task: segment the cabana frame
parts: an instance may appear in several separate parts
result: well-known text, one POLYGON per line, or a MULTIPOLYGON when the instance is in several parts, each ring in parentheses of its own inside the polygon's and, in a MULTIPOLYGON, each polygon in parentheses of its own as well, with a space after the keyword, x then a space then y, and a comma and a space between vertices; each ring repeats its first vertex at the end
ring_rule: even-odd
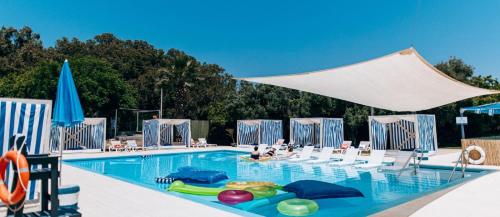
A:
POLYGON ((237 145, 249 145, 254 143, 261 144, 266 144, 271 145, 276 143, 278 139, 283 139, 283 125, 281 120, 254 119, 256 120, 237 120, 237 145), (253 125, 256 129, 250 129, 253 125), (246 138, 250 136, 254 138, 246 138), (254 140, 249 143, 247 143, 251 140, 254 140))
POLYGON ((174 136, 175 138, 174 125, 178 128, 183 127, 187 128, 187 132, 185 132, 181 135, 182 139, 182 143, 187 147, 191 147, 191 119, 153 119, 151 120, 143 120, 143 144, 144 148, 159 148, 168 144, 173 144, 174 136))
POLYGON ((327 147, 331 147, 340 148, 340 147, 344 140, 343 119, 341 118, 323 118, 320 117, 316 118, 290 118, 290 141, 294 141, 295 144, 302 145, 309 145, 307 144, 302 144, 302 141, 296 141, 302 139, 296 139, 308 135, 302 134, 304 135, 296 135, 301 132, 294 132, 301 129, 298 128, 299 125, 313 125, 312 129, 305 129, 312 132, 310 136, 313 143, 316 138, 319 142, 320 148, 327 147), (319 137, 315 136, 316 132, 314 131, 319 131, 319 137), (319 128, 319 130, 316 129, 316 124, 319 128))
POLYGON ((51 127, 50 138, 50 147, 52 152, 59 152, 61 148, 65 152, 92 151, 100 151, 104 152, 106 144, 106 118, 85 118, 84 122, 71 127, 66 127, 58 126, 53 124, 51 127), (62 129, 64 132, 64 138, 60 138, 62 129), (59 147, 61 140, 64 145, 61 147, 59 147), (78 149, 82 147, 86 149, 78 149))
POLYGON ((379 150, 391 149, 392 150, 403 150, 401 149, 409 150, 419 148, 428 151, 432 153, 438 150, 435 116, 433 115, 417 114, 410 114, 408 115, 398 115, 376 116, 369 116, 369 132, 370 142, 372 146, 372 149, 379 150))

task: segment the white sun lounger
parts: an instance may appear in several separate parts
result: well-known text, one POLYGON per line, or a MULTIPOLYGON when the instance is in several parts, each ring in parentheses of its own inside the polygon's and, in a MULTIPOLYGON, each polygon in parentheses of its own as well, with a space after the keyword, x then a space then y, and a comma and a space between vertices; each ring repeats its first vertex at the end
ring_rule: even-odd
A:
POLYGON ((330 165, 339 166, 344 166, 351 165, 355 164, 358 154, 359 150, 355 148, 348 148, 342 156, 342 161, 338 161, 330 163, 330 165))
POLYGON ((357 168, 362 169, 367 169, 376 168, 382 166, 385 154, 385 150, 371 150, 370 153, 370 155, 368 159, 368 162, 364 164, 360 164, 354 166, 357 168))
POLYGON ((136 141, 134 140, 127 140, 126 143, 127 143, 126 148, 131 151, 137 151, 138 149, 142 149, 142 147, 137 145, 136 141))
POLYGON ((332 155, 332 152, 336 149, 333 147, 324 147, 321 151, 321 152, 318 158, 313 160, 309 160, 305 162, 307 163, 314 164, 322 163, 326 163, 329 162, 332 155))
POLYGON ((113 151, 112 150, 116 151, 120 151, 125 150, 125 148, 121 143, 119 140, 110 140, 110 142, 109 151, 113 151))
POLYGON ((258 147, 258 151, 260 154, 261 155, 265 154, 266 152, 266 150, 268 146, 268 144, 259 144, 258 147))
POLYGON ((292 158, 288 160, 291 162, 299 162, 303 161, 310 160, 314 149, 314 146, 305 146, 302 150, 298 155, 300 155, 296 158, 292 158))

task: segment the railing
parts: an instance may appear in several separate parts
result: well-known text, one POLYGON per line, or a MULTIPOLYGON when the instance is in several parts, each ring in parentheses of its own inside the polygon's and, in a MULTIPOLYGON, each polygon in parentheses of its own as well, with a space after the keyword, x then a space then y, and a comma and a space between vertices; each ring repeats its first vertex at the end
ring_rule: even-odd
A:
POLYGON ((465 176, 465 171, 468 165, 469 155, 468 151, 467 150, 463 150, 460 155, 448 179, 448 182, 450 182, 453 177, 456 170, 459 164, 460 164, 462 174, 462 178, 466 177, 465 176), (465 160, 465 164, 464 162, 465 160))

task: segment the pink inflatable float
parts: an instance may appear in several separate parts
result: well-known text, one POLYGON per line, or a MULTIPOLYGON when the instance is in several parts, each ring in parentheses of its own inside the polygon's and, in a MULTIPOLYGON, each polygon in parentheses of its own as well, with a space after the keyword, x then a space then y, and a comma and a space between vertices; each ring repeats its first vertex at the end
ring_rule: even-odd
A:
POLYGON ((233 204, 237 204, 239 203, 253 200, 253 196, 251 192, 242 190, 227 190, 220 192, 217 197, 220 202, 233 205, 233 204))

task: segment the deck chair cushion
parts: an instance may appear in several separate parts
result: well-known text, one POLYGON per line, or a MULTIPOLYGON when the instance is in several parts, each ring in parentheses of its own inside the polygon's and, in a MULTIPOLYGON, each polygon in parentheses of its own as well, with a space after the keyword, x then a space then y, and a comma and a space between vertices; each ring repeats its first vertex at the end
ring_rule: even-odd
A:
POLYGON ((298 198, 307 199, 337 198, 354 197, 364 197, 364 195, 358 190, 354 188, 348 187, 325 182, 313 180, 302 180, 293 182, 283 187, 283 191, 292 192, 296 194, 298 198))

